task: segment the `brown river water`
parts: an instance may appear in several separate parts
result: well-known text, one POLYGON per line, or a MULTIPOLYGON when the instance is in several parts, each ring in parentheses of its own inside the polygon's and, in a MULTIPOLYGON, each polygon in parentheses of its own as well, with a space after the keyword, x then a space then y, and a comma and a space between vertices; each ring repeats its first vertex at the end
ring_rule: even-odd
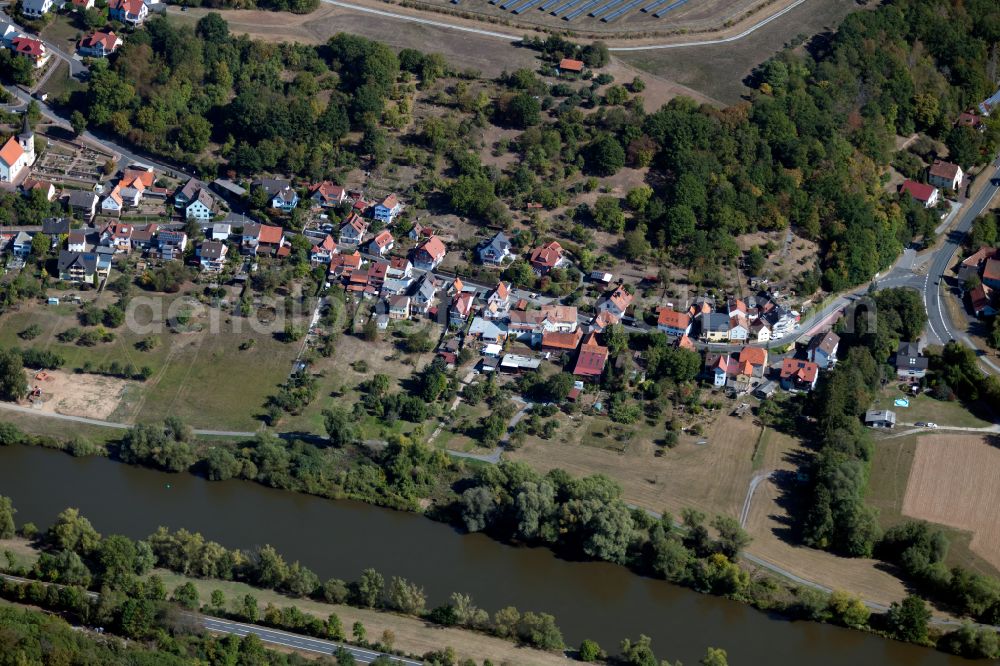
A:
POLYGON ((394 511, 352 501, 334 501, 272 489, 244 481, 210 482, 189 474, 170 474, 129 466, 100 458, 77 459, 57 451, 24 447, 0 447, 0 494, 12 498, 19 523, 31 521, 44 530, 64 507, 78 507, 103 534, 118 533, 142 539, 160 526, 193 530, 232 549, 271 544, 290 561, 299 560, 323 578, 356 579, 364 567, 373 567, 388 577, 397 574, 424 586, 430 606, 443 602, 455 591, 471 594, 476 604, 492 612, 506 605, 554 614, 569 646, 591 637, 614 654, 622 638, 650 635, 659 657, 695 665, 708 645, 727 649, 731 665, 784 664, 823 666, 901 664, 920 666, 953 665, 970 662, 929 650, 833 626, 774 618, 740 603, 704 595, 661 581, 641 577, 617 565, 563 561, 546 549, 509 547, 480 534, 467 535, 416 514, 394 511))

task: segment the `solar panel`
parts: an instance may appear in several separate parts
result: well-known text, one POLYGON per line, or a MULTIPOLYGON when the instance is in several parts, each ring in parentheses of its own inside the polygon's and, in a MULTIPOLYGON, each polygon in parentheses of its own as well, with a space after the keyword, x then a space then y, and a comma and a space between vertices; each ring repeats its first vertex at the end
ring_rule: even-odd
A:
POLYGON ((610 22, 615 20, 645 2, 647 0, 631 0, 630 2, 618 9, 611 14, 602 18, 601 21, 606 22, 610 22))
POLYGON ((564 0, 546 0, 539 9, 544 12, 546 12, 553 7, 554 7, 564 0))
POLYGON ((570 21, 582 14, 592 7, 600 4, 607 0, 589 0, 563 17, 564 20, 570 21))
POLYGON ((608 2, 594 10, 590 14, 591 17, 599 17, 603 13, 607 12, 624 2, 626 0, 611 0, 611 2, 608 2))
POLYGON ((529 0, 521 5, 513 9, 513 14, 519 14, 528 9, 538 4, 542 0, 529 0))
POLYGON ((655 0, 646 6, 641 9, 642 12, 649 12, 668 2, 668 0, 655 0))
POLYGON ((517 5, 520 0, 505 0, 500 6, 500 8, 505 10, 510 9, 517 5))
POLYGON ((550 12, 554 15, 558 15, 563 12, 570 9, 574 6, 578 4, 584 0, 569 0, 550 12))
POLYGON ((686 3, 689 0, 676 0, 669 5, 661 9, 654 14, 654 17, 659 18, 676 8, 686 3))

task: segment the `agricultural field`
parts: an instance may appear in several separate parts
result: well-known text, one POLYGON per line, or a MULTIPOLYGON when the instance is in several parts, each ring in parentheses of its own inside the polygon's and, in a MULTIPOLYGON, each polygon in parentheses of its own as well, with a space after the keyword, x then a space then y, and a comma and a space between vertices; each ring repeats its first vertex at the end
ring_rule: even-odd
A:
POLYGON ((992 438, 970 435, 955 435, 938 434, 923 436, 918 440, 902 504, 902 514, 972 532, 970 550, 1000 570, 1000 521, 994 508, 1000 500, 1000 452, 992 438))

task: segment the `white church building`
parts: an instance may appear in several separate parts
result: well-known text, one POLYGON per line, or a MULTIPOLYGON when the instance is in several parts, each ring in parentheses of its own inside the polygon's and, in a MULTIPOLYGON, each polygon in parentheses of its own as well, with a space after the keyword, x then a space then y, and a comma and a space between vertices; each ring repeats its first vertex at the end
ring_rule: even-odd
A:
POLYGON ((28 124, 27 117, 25 117, 23 129, 20 135, 10 138, 0 149, 0 182, 14 182, 20 175, 22 171, 33 164, 35 159, 34 134, 28 124))

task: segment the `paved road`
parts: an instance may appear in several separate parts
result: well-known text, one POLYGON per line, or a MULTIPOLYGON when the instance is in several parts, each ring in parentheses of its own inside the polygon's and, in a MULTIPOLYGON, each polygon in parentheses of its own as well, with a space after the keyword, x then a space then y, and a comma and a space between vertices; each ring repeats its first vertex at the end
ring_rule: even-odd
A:
MULTIPOLYGON (((324 3, 361 12, 394 19, 437 27, 515 42, 521 42, 522 35, 475 28, 467 25, 441 20, 435 20, 368 7, 338 0, 322 0, 324 3)), ((797 0, 777 13, 765 18, 736 35, 725 38, 677 43, 667 43, 622 47, 609 47, 610 52, 626 52, 708 46, 729 44, 743 39, 806 2, 806 0, 797 0)))
POLYGON ((423 662, 390 655, 383 653, 331 641, 314 638, 259 626, 234 622, 200 615, 196 616, 202 627, 211 632, 241 636, 256 634, 263 642, 297 650, 332 656, 341 648, 351 654, 358 663, 369 664, 382 656, 387 656, 394 663, 410 666, 421 666, 423 662))

